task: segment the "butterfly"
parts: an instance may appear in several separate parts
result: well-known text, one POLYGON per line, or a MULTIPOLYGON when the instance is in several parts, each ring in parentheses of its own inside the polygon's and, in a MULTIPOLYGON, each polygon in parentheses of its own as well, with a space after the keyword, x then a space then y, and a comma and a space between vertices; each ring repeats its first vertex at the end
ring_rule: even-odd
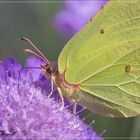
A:
POLYGON ((62 109, 64 105, 63 96, 72 101, 74 101, 89 110, 108 117, 128 117, 135 116, 140 114, 140 0, 129 0, 125 1, 115 0, 110 0, 98 11, 94 17, 93 16, 84 27, 68 41, 60 54, 58 59, 57 64, 50 62, 44 55, 30 40, 26 38, 22 38, 22 40, 30 44, 36 51, 36 52, 29 49, 25 49, 25 52, 31 53, 41 58, 46 64, 41 64, 41 68, 43 72, 46 76, 50 76, 51 78, 58 88, 59 93, 62 100, 62 109))

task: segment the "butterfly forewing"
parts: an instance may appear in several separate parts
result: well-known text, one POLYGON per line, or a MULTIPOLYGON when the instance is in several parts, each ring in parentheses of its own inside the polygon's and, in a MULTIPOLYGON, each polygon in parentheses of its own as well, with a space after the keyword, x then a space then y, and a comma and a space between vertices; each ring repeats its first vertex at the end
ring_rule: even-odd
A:
POLYGON ((91 110, 95 111, 101 114, 105 114, 104 109, 110 114, 112 113, 112 116, 117 116, 114 112, 115 109, 119 116, 133 116, 140 113, 140 0, 128 0, 124 1, 120 0, 110 0, 105 6, 101 8, 99 12, 85 25, 81 31, 74 36, 66 45, 59 56, 58 63, 59 72, 63 74, 65 70, 65 80, 69 83, 74 84, 78 83, 82 86, 80 88, 82 93, 76 93, 79 94, 73 98, 77 99, 81 95, 83 98, 80 100, 85 100, 86 102, 80 103, 84 106, 87 106, 91 110), (98 107, 98 111, 92 105, 96 98, 96 104, 98 107), (88 96, 94 100, 91 101, 87 101, 88 96))

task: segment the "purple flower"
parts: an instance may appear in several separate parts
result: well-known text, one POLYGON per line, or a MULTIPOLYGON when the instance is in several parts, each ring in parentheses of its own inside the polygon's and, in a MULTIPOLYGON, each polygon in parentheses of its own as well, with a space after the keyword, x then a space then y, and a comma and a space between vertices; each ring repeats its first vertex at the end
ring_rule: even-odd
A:
POLYGON ((54 21, 54 25, 57 30, 61 32, 66 33, 70 35, 73 35, 83 27, 83 26, 91 17, 95 15, 95 13, 109 0, 75 0, 73 1, 69 0, 65 0, 64 3, 64 8, 55 16, 54 21))
MULTIPOLYGON (((83 140, 102 140, 102 138, 98 136, 92 129, 81 120, 78 115, 73 115, 66 107, 61 111, 59 110, 60 106, 59 100, 53 98, 49 98, 44 94, 42 92, 42 86, 36 86, 35 82, 41 80, 40 76, 43 75, 38 70, 38 72, 34 69, 28 69, 21 71, 20 78, 19 77, 19 73, 21 66, 16 62, 14 58, 7 58, 0 62, 0 133, 1 139, 11 140, 20 139, 29 139, 36 140, 34 139, 43 140, 76 140, 74 139, 83 140)), ((33 57, 28 59, 27 58, 27 62, 26 66, 31 66, 29 62, 35 62, 35 60, 39 62, 41 60, 37 60, 33 57)), ((37 64, 30 63, 34 66, 37 64)), ((37 66, 40 64, 38 62, 37 66)), ((47 89, 47 84, 46 87, 47 89)))

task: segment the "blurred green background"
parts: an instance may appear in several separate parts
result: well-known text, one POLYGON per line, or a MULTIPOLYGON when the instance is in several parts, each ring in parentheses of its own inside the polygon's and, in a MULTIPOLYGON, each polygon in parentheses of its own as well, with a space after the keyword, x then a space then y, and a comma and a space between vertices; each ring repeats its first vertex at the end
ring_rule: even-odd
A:
POLYGON ((46 57, 50 60, 57 60, 58 56, 66 41, 66 38, 58 33, 57 33, 53 27, 53 18, 56 13, 57 13, 58 9, 62 3, 48 3, 50 2, 44 3, 45 2, 39 3, 35 3, 23 1, 19 2, 1 2, 0 0, 0 55, 1 53, 0 58, 2 58, 8 55, 10 55, 15 56, 18 60, 19 61, 23 63, 25 59, 28 55, 20 51, 28 47, 27 46, 27 45, 20 41, 20 37, 24 36, 29 38, 31 40, 45 53, 46 57))
MULTIPOLYGON (((33 3, 27 2, 23 1, 25 2, 16 2, 12 3, 8 2, 0 2, 0 59, 2 59, 7 56, 12 56, 16 57, 17 61, 23 64, 24 64, 25 60, 30 55, 22 52, 20 51, 27 47, 24 43, 20 41, 20 37, 24 36, 27 37, 33 41, 44 53, 49 60, 53 61, 57 60, 58 57, 60 52, 64 46, 68 39, 68 38, 65 37, 59 34, 53 27, 53 18, 54 16, 58 11, 62 5, 62 3, 52 3, 46 2, 48 3, 33 3)), ((106 138, 107 139, 117 139, 115 140, 122 139, 120 140, 129 139, 133 140, 136 139, 140 139, 140 117, 129 118, 125 119, 121 118, 116 119, 101 117, 103 116, 94 115, 93 116, 87 119, 87 123, 90 123, 94 118, 95 122, 93 125, 94 130, 98 133, 105 129, 107 131, 103 134, 106 138)), ((88 115, 86 111, 84 115, 88 115)))

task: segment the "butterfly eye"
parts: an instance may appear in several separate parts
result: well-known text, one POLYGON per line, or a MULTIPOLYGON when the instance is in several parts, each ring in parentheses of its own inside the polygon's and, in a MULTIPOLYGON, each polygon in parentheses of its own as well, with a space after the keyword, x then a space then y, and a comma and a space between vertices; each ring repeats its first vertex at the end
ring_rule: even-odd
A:
POLYGON ((51 75, 53 73, 52 68, 53 67, 48 67, 46 70, 47 73, 51 75))

